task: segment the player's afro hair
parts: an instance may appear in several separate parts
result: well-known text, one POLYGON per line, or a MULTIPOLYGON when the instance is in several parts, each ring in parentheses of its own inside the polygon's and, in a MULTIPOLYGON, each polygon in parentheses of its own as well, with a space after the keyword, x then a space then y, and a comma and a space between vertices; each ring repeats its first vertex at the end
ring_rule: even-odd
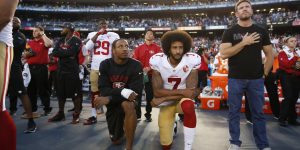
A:
POLYGON ((168 56, 170 56, 170 52, 171 46, 172 43, 178 41, 183 43, 184 53, 182 54, 184 54, 190 51, 192 44, 192 38, 187 32, 179 30, 175 30, 173 31, 169 31, 164 34, 161 38, 161 42, 163 50, 164 53, 168 56))

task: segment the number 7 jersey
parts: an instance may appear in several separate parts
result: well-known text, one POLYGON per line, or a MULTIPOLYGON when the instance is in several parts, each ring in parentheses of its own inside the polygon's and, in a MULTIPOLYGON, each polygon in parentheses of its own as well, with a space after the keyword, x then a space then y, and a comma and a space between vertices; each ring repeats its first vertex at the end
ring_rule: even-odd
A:
POLYGON ((168 57, 163 53, 158 53, 154 55, 150 58, 150 67, 154 70, 159 71, 163 80, 163 88, 166 89, 185 89, 186 87, 186 80, 192 69, 198 69, 200 66, 201 61, 201 57, 197 54, 188 52, 188 53, 184 54, 181 61, 180 62, 176 67, 172 67, 168 60, 168 57))
MULTIPOLYGON (((95 43, 94 43, 90 40, 89 40, 83 48, 82 50, 84 55, 88 55, 88 52, 92 53, 92 57, 91 68, 93 70, 99 70, 100 63, 104 60, 112 57, 112 43, 116 40, 120 38, 118 34, 113 32, 108 32, 107 34, 99 35, 95 43)), ((88 39, 92 39, 95 35, 98 32, 91 32, 90 34, 89 32, 87 39, 88 39)))

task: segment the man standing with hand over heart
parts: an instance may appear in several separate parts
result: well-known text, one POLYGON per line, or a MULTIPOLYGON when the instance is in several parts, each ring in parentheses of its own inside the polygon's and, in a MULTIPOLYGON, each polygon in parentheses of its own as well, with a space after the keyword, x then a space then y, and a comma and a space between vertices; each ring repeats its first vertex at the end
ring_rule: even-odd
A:
POLYGON ((264 77, 267 76, 272 66, 274 59, 272 48, 269 36, 266 30, 253 23, 251 17, 253 13, 251 2, 247 0, 239 0, 235 5, 235 14, 238 19, 238 23, 225 31, 222 38, 222 43, 220 46, 220 55, 222 59, 228 59, 229 63, 228 86, 229 122, 230 144, 229 150, 238 150, 242 143, 239 138, 240 136, 240 113, 242 98, 245 92, 246 93, 252 115, 253 127, 253 135, 258 149, 269 150, 269 145, 266 130, 265 120, 263 112, 264 98, 264 77), (261 53, 262 49, 265 54, 266 61, 263 66, 261 53))

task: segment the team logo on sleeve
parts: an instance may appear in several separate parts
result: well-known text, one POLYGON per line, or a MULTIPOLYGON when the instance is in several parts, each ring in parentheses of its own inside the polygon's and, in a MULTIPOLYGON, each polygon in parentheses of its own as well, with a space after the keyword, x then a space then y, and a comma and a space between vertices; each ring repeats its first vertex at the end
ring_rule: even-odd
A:
POLYGON ((64 50, 68 50, 66 49, 70 48, 70 45, 66 44, 60 44, 60 48, 64 50))
POLYGON ((125 87, 125 83, 121 82, 114 82, 113 84, 113 88, 124 88, 125 87))
POLYGON ((149 53, 152 55, 155 53, 154 50, 149 50, 149 53))
POLYGON ((186 64, 183 68, 184 73, 185 72, 188 72, 189 70, 188 64, 187 66, 186 64))

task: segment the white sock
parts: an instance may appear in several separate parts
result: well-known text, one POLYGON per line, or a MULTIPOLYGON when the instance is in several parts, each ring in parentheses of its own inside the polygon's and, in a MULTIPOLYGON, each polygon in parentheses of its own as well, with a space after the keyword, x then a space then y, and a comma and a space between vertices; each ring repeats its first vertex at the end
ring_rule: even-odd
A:
POLYGON ((97 109, 99 113, 104 113, 103 106, 101 106, 97 109))
POLYGON ((94 108, 93 107, 91 113, 92 111, 92 116, 96 117, 97 115, 96 109, 94 108))
POLYGON ((184 126, 183 128, 184 134, 184 150, 191 150, 192 148, 192 146, 196 130, 196 128, 189 128, 184 126))

